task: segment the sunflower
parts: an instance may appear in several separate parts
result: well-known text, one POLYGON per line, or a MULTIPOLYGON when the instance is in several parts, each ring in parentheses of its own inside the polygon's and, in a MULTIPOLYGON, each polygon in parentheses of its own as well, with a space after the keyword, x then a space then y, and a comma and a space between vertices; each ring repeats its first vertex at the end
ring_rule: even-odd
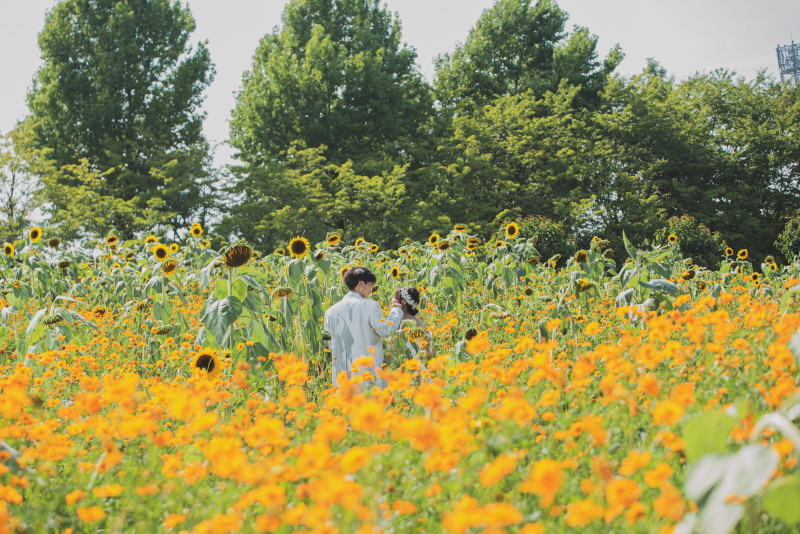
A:
POLYGON ((357 247, 365 243, 365 239, 363 238, 357 238, 354 245, 357 247))
POLYGON ((774 272, 776 272, 778 269, 778 267, 776 263, 770 263, 769 265, 769 269, 774 272))
POLYGON ((442 241, 438 243, 437 247, 439 251, 445 251, 449 249, 450 247, 450 242, 447 240, 442 240, 442 241))
POLYGON ((324 259, 325 258, 325 254, 323 250, 319 250, 314 253, 314 258, 316 261, 320 261, 324 259))
POLYGON ((684 280, 689 280, 694 278, 696 273, 694 269, 690 269, 685 271, 681 274, 681 278, 684 280))
POLYGON ((352 269, 352 267, 347 265, 345 265, 340 271, 340 278, 343 279, 344 279, 345 274, 350 270, 352 269))
POLYGON ((341 236, 337 233, 333 233, 328 236, 326 240, 326 244, 329 246, 333 246, 337 245, 340 241, 341 240, 341 236))
POLYGON ((670 234, 668 237, 668 241, 671 243, 675 243, 677 240, 677 236, 674 234, 670 234))
POLYGON ((112 234, 112 235, 107 236, 107 237, 105 241, 107 245, 115 245, 118 241, 118 236, 112 234))
POLYGON ((190 229, 190 231, 191 235, 195 237, 199 237, 203 234, 203 230, 199 223, 195 223, 190 229))
POLYGON ((422 341, 426 339, 426 334, 424 330, 420 328, 414 328, 407 333, 408 340, 414 343, 418 344, 422 342, 422 341))
POLYGON ((760 278, 760 277, 759 273, 753 273, 751 276, 752 281, 754 282, 758 282, 760 278))
POLYGON ((584 250, 580 250, 576 253, 575 258, 575 262, 579 264, 583 263, 584 262, 588 259, 588 253, 584 250))
POLYGON ((609 259, 613 257, 613 253, 614 253, 613 249, 609 248, 603 252, 603 256, 605 259, 609 259))
POLYGON ((51 248, 58 249, 60 246, 61 242, 59 238, 51 238, 48 242, 48 246, 51 248))
POLYGON ((177 253, 179 250, 179 245, 176 243, 171 243, 169 246, 169 248, 170 252, 175 253, 177 253))
POLYGON ((170 254, 169 250, 166 245, 162 244, 158 244, 152 248, 152 252, 156 259, 161 262, 167 259, 170 254))
POLYGON ((293 294, 291 289, 286 287, 282 287, 275 290, 273 294, 273 298, 277 299, 285 297, 289 297, 293 294))
MULTIPOLYGON (((295 258, 302 258, 308 253, 309 249, 309 242, 306 238, 298 236, 291 240, 288 246, 288 249, 291 256, 295 258)), ((361 241, 363 242, 363 238, 361 241)))
POLYGON ((369 247, 369 251, 372 253, 376 253, 377 252, 379 248, 377 244, 371 244, 369 247))
POLYGON ((33 227, 29 232, 29 239, 34 243, 38 242, 41 239, 42 235, 42 231, 40 227, 33 227))
POLYGON ((461 224, 457 224, 454 226, 454 230, 457 232, 462 232, 466 231, 467 227, 466 225, 461 224))
POLYGON ((726 257, 727 256, 732 256, 734 253, 733 249, 729 247, 725 250, 726 257))
POLYGON ((404 239, 404 243, 407 245, 409 245, 411 243, 411 239, 407 237, 404 239))
POLYGON ((162 264, 162 271, 165 276, 170 276, 176 272, 178 264, 175 260, 169 260, 162 264))
POLYGON ((282 256, 284 256, 286 252, 285 249, 281 248, 279 248, 274 251, 274 254, 282 256))
POLYGON ((775 263, 775 260, 773 256, 770 255, 765 258, 764 263, 769 265, 775 263))
POLYGON ((390 274, 393 279, 397 279, 400 275, 400 269, 399 265, 395 264, 390 270, 390 274))
POLYGON ((587 291, 595 287, 593 283, 588 280, 584 279, 580 279, 577 281, 578 287, 578 291, 581 292, 587 291))
POLYGON ((748 253, 747 249, 742 249, 738 251, 737 255, 738 259, 743 260, 747 259, 748 255, 748 253))
POLYGON ((703 291, 706 287, 706 282, 701 280, 701 281, 698 282, 697 286, 698 290, 703 291))
POLYGON ((507 225, 505 230, 505 234, 508 239, 513 239, 518 235, 519 231, 519 226, 514 222, 512 222, 507 225))
POLYGON ((430 246, 435 246, 439 243, 440 235, 437 233, 433 233, 429 238, 428 242, 430 246))
POLYGON ((234 268, 239 267, 247 263, 252 258, 252 249, 246 245, 237 245, 232 247, 225 253, 224 260, 225 265, 229 268, 234 268))
POLYGON ((215 378, 222 370, 223 364, 218 352, 211 349, 204 349, 197 353, 192 365, 192 370, 197 372, 204 371, 209 378, 215 378))
POLYGON ((15 250, 13 245, 9 243, 6 243, 3 250, 5 255, 10 257, 14 255, 15 250))
POLYGON ((145 245, 154 244, 152 243, 157 243, 158 239, 157 237, 153 235, 150 235, 146 237, 144 241, 145 245))
POLYGON ((97 317, 102 317, 106 314, 107 310, 104 306, 99 306, 94 309, 92 313, 97 317))
POLYGON ((70 267, 73 263, 69 260, 62 260, 57 264, 58 268, 62 269, 66 269, 70 267))
POLYGON ((505 242, 502 240, 497 240, 495 243, 495 248, 505 247, 505 242))

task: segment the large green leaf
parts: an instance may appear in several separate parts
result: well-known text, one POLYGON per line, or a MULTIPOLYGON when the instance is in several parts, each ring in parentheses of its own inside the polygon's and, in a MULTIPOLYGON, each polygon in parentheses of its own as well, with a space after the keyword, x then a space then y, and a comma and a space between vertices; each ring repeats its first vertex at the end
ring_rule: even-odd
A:
POLYGON ((685 444, 684 449, 687 461, 691 463, 699 459, 706 454, 717 453, 723 454, 728 452, 727 444, 727 437, 735 425, 735 420, 720 410, 713 410, 693 418, 684 426, 683 437, 685 444))
POLYGON ((201 320, 205 327, 207 332, 211 334, 218 345, 224 346, 228 339, 228 333, 229 329, 240 316, 243 308, 242 302, 234 296, 230 296, 220 300, 211 300, 207 301, 201 320))
POLYGON ((764 509, 770 514, 780 519, 785 522, 794 524, 800 522, 800 482, 800 476, 796 475, 788 475, 772 482, 768 488, 763 500, 764 509))

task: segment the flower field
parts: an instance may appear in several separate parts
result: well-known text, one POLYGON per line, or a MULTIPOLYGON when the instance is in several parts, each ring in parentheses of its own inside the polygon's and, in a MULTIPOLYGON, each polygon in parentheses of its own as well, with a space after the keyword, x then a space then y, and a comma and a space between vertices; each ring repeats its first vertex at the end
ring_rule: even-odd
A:
MULTIPOLYGON (((214 252, 197 224, 180 243, 162 243, 154 236, 126 244, 109 235, 90 250, 66 250, 36 227, 25 240, 4 246, 0 344, 0 532, 520 532, 795 532, 800 518, 797 456, 800 442, 795 334, 800 327, 796 294, 800 265, 751 264, 746 250, 729 252, 719 271, 706 271, 681 255, 679 239, 653 250, 638 250, 626 242, 629 261, 616 265, 599 237, 571 258, 541 258, 524 229, 512 223, 486 243, 470 235, 464 226, 387 252, 363 240, 347 246, 336 233, 317 245, 296 237, 282 250, 261 256, 244 243, 214 252), (355 265, 368 266, 379 278, 373 297, 387 309, 397 286, 413 285, 423 294, 420 317, 429 328, 436 356, 419 361, 396 349, 382 372, 389 388, 362 393, 356 378, 333 390, 321 319, 325 310, 346 292, 340 272, 355 265)), ((424 345, 429 338, 401 329, 399 339, 424 345)))

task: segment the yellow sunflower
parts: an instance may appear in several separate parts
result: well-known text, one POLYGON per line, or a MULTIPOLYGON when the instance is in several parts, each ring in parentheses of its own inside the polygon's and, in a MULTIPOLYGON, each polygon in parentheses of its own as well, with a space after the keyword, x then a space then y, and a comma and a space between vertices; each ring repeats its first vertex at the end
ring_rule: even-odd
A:
POLYGON ((118 236, 112 234, 112 235, 107 236, 106 240, 106 244, 109 245, 113 245, 117 244, 118 240, 118 236))
POLYGON ((223 368, 223 363, 217 351, 210 349, 204 349, 198 352, 192 364, 192 368, 193 372, 205 372, 209 378, 213 378, 220 374, 223 368))
POLYGON ((153 235, 150 235, 146 237, 144 241, 145 245, 154 244, 152 243, 157 243, 158 239, 157 237, 153 235))
POLYGON ((443 240, 438 243, 437 247, 439 251, 445 251, 449 249, 450 247, 450 242, 447 240, 443 240))
POLYGON ((33 227, 29 232, 29 239, 34 243, 38 242, 41 239, 42 235, 42 231, 40 227, 33 227))
POLYGON ((519 226, 514 222, 512 222, 507 225, 505 230, 505 234, 508 239, 513 239, 518 235, 519 231, 519 226))
POLYGON ((575 258, 575 262, 579 264, 583 263, 584 262, 588 259, 588 253, 584 250, 580 250, 576 253, 575 258))
POLYGON ((732 256, 734 253, 733 249, 729 247, 727 247, 725 252, 726 256, 732 256))
POLYGON ((440 235, 437 233, 433 233, 429 238, 428 242, 430 246, 435 246, 439 243, 440 235))
POLYGON ((190 231, 191 235, 195 237, 199 237, 203 234, 203 230, 199 223, 195 223, 190 229, 190 231))
POLYGON ((453 227, 455 231, 460 233, 466 231, 467 227, 466 225, 461 224, 457 224, 453 227))
POLYGON ((15 250, 13 245, 9 243, 6 243, 3 250, 4 254, 9 257, 14 255, 15 250))
POLYGON ((176 243, 171 243, 169 247, 170 252, 174 253, 178 252, 179 248, 179 245, 176 243))
POLYGON ((373 253, 377 252, 379 248, 377 244, 371 244, 369 247, 369 251, 373 253))
POLYGON ((670 234, 668 237, 668 241, 671 243, 675 243, 677 240, 677 236, 673 234, 670 234))
POLYGON ((502 240, 497 240, 495 243, 495 248, 500 248, 505 246, 505 242, 502 240))
POLYGON ((399 277, 400 275, 400 269, 399 265, 395 264, 391 269, 390 272, 391 276, 395 279, 399 277))
POLYGON ((162 244, 158 244, 153 247, 152 252, 156 259, 161 262, 165 261, 169 256, 170 252, 166 245, 162 244))
POLYGON ((286 252, 283 248, 279 248, 274 251, 274 254, 282 256, 284 256, 286 252))
POLYGON ((341 239, 340 235, 336 233, 333 233, 328 236, 326 240, 326 244, 329 246, 333 246, 339 243, 341 239))
POLYGON ((366 242, 364 238, 357 238, 355 242, 355 246, 358 247, 366 242))
POLYGON ((746 249, 742 249, 738 251, 737 256, 740 260, 744 260, 747 259, 748 255, 748 250, 746 249))
POLYGON ((165 276, 170 276, 176 272, 178 264, 175 260, 168 260, 162 264, 162 271, 165 276))
POLYGON ((238 245, 230 248, 226 253, 224 257, 224 263, 229 268, 239 267, 247 263, 252 257, 252 249, 245 245, 238 245))
POLYGON ((301 258, 307 255, 309 250, 309 242, 306 238, 298 236, 291 240, 288 246, 288 250, 291 256, 295 258, 301 258))

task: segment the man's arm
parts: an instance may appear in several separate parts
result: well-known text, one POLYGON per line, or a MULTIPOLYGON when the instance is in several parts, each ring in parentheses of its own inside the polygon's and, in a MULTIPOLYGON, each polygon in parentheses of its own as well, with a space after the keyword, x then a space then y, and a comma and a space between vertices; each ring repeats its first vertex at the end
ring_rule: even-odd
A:
POLYGON ((401 308, 393 303, 393 306, 388 316, 385 320, 381 312, 380 305, 374 301, 370 301, 369 320, 370 327, 381 337, 390 337, 397 332, 398 325, 402 319, 403 313, 401 308))

